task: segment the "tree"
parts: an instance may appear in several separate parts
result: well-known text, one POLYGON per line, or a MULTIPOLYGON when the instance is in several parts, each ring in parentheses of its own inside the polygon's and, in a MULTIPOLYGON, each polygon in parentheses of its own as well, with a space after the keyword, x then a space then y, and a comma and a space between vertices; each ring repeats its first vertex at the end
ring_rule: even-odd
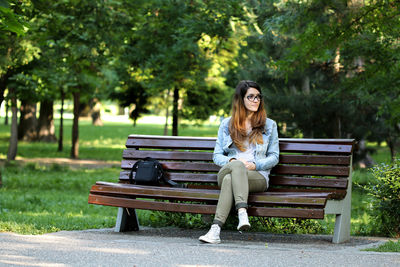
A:
POLYGON ((17 122, 17 97, 18 93, 15 88, 9 86, 12 76, 18 73, 37 56, 38 49, 27 39, 21 37, 25 32, 25 28, 28 28, 27 22, 32 15, 29 1, 19 1, 18 5, 14 5, 14 1, 2 1, 0 4, 0 18, 2 22, 0 29, 0 49, 1 53, 0 62, 0 106, 4 98, 4 92, 8 87, 8 96, 11 101, 12 119, 10 141, 7 156, 7 160, 14 160, 17 153, 17 147, 18 141, 17 137, 18 133, 17 122))
POLYGON ((0 31, 0 36, 3 37, 3 34, 6 35, 11 32, 20 35, 24 35, 25 33, 25 28, 28 28, 29 26, 27 23, 16 14, 14 12, 10 5, 10 4, 15 5, 15 1, 3 0, 0 3, 0 18, 1 22, 0 31))
POLYGON ((128 79, 126 79, 124 85, 117 90, 111 93, 110 97, 115 100, 117 100, 119 104, 123 107, 128 107, 132 104, 135 106, 130 110, 129 117, 134 121, 133 125, 136 126, 136 122, 140 115, 147 113, 149 110, 145 107, 148 103, 148 96, 145 90, 141 84, 135 81, 131 81, 128 79))
MULTIPOLYGON (((132 46, 138 50, 137 59, 139 66, 141 83, 147 88, 152 88, 151 94, 157 94, 168 89, 173 90, 173 135, 178 135, 178 127, 179 107, 178 102, 182 99, 192 101, 193 105, 198 103, 192 98, 201 95, 200 91, 209 86, 206 78, 212 65, 212 60, 206 56, 207 51, 202 50, 200 43, 205 36, 212 39, 218 38, 218 45, 222 46, 224 39, 228 38, 231 32, 230 21, 232 17, 240 13, 241 8, 237 1, 199 1, 195 2, 177 1, 149 1, 141 10, 141 20, 132 36, 132 46)), ((201 106, 209 107, 206 111, 215 110, 219 107, 213 102, 202 101, 201 106)), ((209 90, 208 99, 220 94, 221 90, 209 90)))
POLYGON ((398 64, 399 48, 396 44, 399 34, 399 15, 395 7, 399 1, 392 0, 378 1, 370 1, 363 5, 357 5, 358 1, 330 1, 315 0, 306 2, 294 1, 269 1, 251 7, 258 25, 264 32, 253 30, 247 41, 248 45, 242 48, 239 60, 245 62, 237 74, 240 78, 251 77, 261 82, 266 90, 268 104, 274 116, 278 116, 281 122, 300 129, 305 136, 342 138, 353 137, 359 140, 367 138, 377 140, 378 132, 387 139, 399 133, 395 125, 399 125, 398 114, 399 89, 398 84, 393 78, 398 76, 398 64), (382 121, 393 130, 381 131, 382 121), (311 133, 308 129, 315 129, 311 133))
POLYGON ((24 0, 16 4, 15 1, 0 1, 0 18, 1 22, 0 29, 0 106, 4 98, 4 93, 7 88, 8 79, 14 75, 20 72, 19 68, 33 60, 37 56, 38 50, 28 39, 24 38, 25 32, 29 27, 27 22, 31 16, 30 1, 24 0))
POLYGON ((7 155, 7 159, 8 161, 15 160, 15 158, 17 154, 17 144, 18 140, 17 137, 18 133, 17 122, 17 99, 15 94, 15 90, 11 87, 9 90, 8 96, 10 97, 11 103, 12 118, 11 121, 11 130, 10 141, 7 155))
POLYGON ((58 52, 61 56, 61 60, 65 66, 63 75, 67 90, 73 96, 74 106, 74 117, 72 131, 72 139, 71 158, 79 158, 79 117, 80 113, 79 106, 84 98, 87 100, 101 88, 104 81, 104 70, 107 66, 107 55, 109 52, 110 41, 112 44, 113 31, 112 27, 116 8, 121 2, 96 2, 86 1, 73 1, 55 2, 47 6, 39 6, 45 11, 47 22, 46 26, 48 33, 48 37, 47 42, 52 44, 54 50, 58 52))

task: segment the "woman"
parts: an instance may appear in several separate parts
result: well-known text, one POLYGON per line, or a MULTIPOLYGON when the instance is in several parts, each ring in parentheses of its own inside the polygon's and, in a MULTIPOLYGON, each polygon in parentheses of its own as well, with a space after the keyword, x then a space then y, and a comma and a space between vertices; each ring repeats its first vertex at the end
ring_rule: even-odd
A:
POLYGON ((233 203, 238 213, 239 221, 237 228, 240 231, 248 229, 250 226, 247 213, 247 201, 249 192, 264 192, 268 187, 270 169, 278 163, 279 157, 279 143, 276 123, 272 120, 267 118, 262 98, 260 86, 256 83, 252 81, 242 81, 237 85, 232 104, 232 116, 223 120, 219 128, 218 135, 213 156, 213 160, 215 164, 222 167, 218 174, 218 185, 221 189, 213 223, 208 233, 200 237, 199 240, 208 243, 220 243, 220 231, 228 216, 233 203))

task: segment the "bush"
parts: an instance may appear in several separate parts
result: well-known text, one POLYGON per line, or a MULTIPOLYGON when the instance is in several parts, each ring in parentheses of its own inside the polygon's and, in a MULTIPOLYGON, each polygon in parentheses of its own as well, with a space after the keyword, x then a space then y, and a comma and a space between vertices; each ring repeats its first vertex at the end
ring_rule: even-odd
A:
POLYGON ((395 159, 391 164, 381 164, 371 169, 372 174, 375 179, 362 187, 366 190, 368 194, 372 196, 371 208, 370 212, 373 219, 374 229, 377 234, 382 234, 386 236, 400 236, 400 159, 395 159))

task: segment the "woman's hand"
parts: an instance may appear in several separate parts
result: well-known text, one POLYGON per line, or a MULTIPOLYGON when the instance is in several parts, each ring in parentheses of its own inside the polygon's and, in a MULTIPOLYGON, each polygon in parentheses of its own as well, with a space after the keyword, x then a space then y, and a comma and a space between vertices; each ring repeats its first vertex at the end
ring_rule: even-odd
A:
POLYGON ((255 170, 256 168, 255 164, 253 162, 249 162, 241 158, 237 159, 244 163, 245 167, 249 170, 255 170))
POLYGON ((245 164, 246 168, 249 170, 256 170, 256 167, 255 163, 251 162, 247 162, 247 164, 245 164))

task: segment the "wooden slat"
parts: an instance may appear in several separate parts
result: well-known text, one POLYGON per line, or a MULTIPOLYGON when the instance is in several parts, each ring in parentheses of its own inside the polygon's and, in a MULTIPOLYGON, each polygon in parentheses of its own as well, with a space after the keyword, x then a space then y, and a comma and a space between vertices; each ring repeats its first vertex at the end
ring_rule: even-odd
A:
MULTIPOLYGON (((159 160, 174 160, 197 161, 212 161, 213 156, 212 152, 204 152, 182 151, 163 151, 145 150, 127 149, 123 151, 123 159, 143 159, 147 157, 151 157, 155 158, 159 160)), ((319 155, 280 155, 280 163, 291 164, 309 164, 332 165, 348 165, 350 162, 350 156, 341 156, 319 155)))
POLYGON ((279 163, 284 164, 305 164, 326 165, 349 165, 351 157, 349 156, 342 156, 320 155, 293 155, 281 154, 280 156, 279 163))
POLYGON ((308 209, 286 208, 277 208, 255 207, 249 207, 248 210, 248 215, 253 216, 269 217, 292 218, 298 218, 319 219, 323 219, 324 217, 324 210, 318 209, 308 209))
MULTIPOLYGON (((216 205, 198 204, 183 203, 163 202, 134 199, 130 199, 107 196, 89 194, 88 204, 106 205, 109 206, 130 208, 151 210, 168 211, 201 214, 215 214, 216 209, 216 205)), ((287 208, 278 208, 256 207, 250 207, 247 213, 251 216, 278 217, 284 217, 288 218, 292 217, 301 218, 306 218, 323 219, 324 213, 324 209, 309 209, 287 208)))
POLYGON ((321 144, 299 143, 290 143, 280 142, 279 144, 280 148, 280 152, 293 152, 314 153, 330 153, 347 154, 351 154, 352 152, 352 148, 354 148, 350 145, 332 144, 321 144))
MULTIPOLYGON (((170 179, 177 182, 184 182, 203 183, 217 183, 217 174, 215 173, 173 173, 169 172, 167 174, 170 179)), ((120 174, 119 179, 125 181, 129 180, 129 171, 121 171, 120 174)), ((135 171, 133 174, 133 180, 135 177, 135 171)))
POLYGON ((105 205, 109 206, 130 208, 151 210, 166 211, 180 212, 200 214, 214 214, 216 209, 216 205, 198 204, 182 203, 164 202, 152 201, 133 199, 121 198, 113 196, 106 196, 89 194, 89 198, 88 203, 91 204, 105 205))
POLYGON ((199 152, 187 151, 189 152, 183 151, 163 151, 145 150, 127 149, 123 151, 123 159, 143 159, 147 157, 152 157, 159 160, 174 160, 195 161, 212 161, 213 155, 211 152, 199 152))
MULTIPOLYGON (((139 148, 157 148, 180 149, 213 150, 216 138, 177 137, 153 136, 140 136, 130 135, 126 143, 126 147, 139 148)), ((280 147, 281 151, 301 152, 346 153, 352 153, 352 149, 354 144, 354 139, 341 139, 337 140, 333 139, 280 139, 280 147)))
POLYGON ((215 140, 200 140, 192 138, 182 139, 178 139, 178 140, 166 138, 164 139, 136 139, 129 137, 126 143, 126 148, 155 148, 178 149, 182 149, 205 150, 213 150, 215 145, 215 140))
POLYGON ((295 186, 316 187, 339 188, 343 188, 343 189, 347 188, 348 183, 348 179, 337 179, 315 178, 307 178, 299 177, 277 176, 270 176, 270 185, 278 185, 295 186))
MULTIPOLYGON (((302 193, 300 194, 309 193, 312 197, 317 196, 320 194, 328 194, 327 199, 334 199, 338 200, 342 199, 346 196, 347 192, 345 189, 320 189, 300 188, 290 188, 284 187, 286 188, 280 188, 270 187, 267 192, 274 193, 293 194, 302 193)), ((304 195, 305 197, 308 195, 304 195)))
MULTIPOLYGON (((349 167, 333 166, 306 166, 284 165, 279 164, 272 169, 272 173, 277 174, 303 175, 326 176, 333 176, 348 177, 349 173, 349 167)), ((186 171, 211 172, 219 172, 220 167, 212 163, 194 162, 168 162, 160 161, 160 162, 165 170, 186 171)), ((136 161, 132 160, 123 160, 121 164, 121 168, 127 170, 131 169, 136 161)))
MULTIPOLYGON (((291 143, 289 142, 298 143, 316 143, 325 144, 329 143, 334 144, 339 144, 354 145, 355 143, 355 139, 332 139, 324 138, 320 139, 316 138, 311 139, 307 138, 279 138, 280 142, 286 142, 291 143)), ((133 134, 128 136, 129 139, 155 139, 178 140, 204 140, 215 141, 217 137, 203 137, 181 136, 171 136, 149 135, 137 135, 133 134)))
MULTIPOLYGON (((270 185, 296 186, 313 187, 338 188, 347 188, 348 183, 347 179, 310 178, 296 177, 280 176, 276 176, 270 175, 270 185)), ((217 174, 193 173, 170 173, 169 178, 176 182, 181 182, 204 183, 217 183, 217 174)), ((129 171, 124 171, 120 173, 120 180, 128 182, 129 178, 129 171)), ((133 180, 135 177, 135 172, 133 175, 133 180)))
MULTIPOLYGON (((111 195, 123 195, 147 198, 168 199, 190 201, 212 201, 216 202, 218 201, 220 190, 183 189, 181 188, 159 187, 147 186, 106 183, 97 183, 91 188, 90 193, 94 194, 111 195)), ((266 192, 262 193, 250 195, 248 200, 250 204, 257 202, 257 204, 274 205, 307 206, 318 207, 324 207, 326 198, 317 197, 313 198, 307 197, 302 197, 301 194, 293 195, 287 195, 279 194, 271 195, 266 192)))
MULTIPOLYGON (((160 161, 160 162, 165 170, 174 170, 185 171, 214 172, 218 172, 220 168, 220 167, 212 163, 194 162, 176 162, 160 161)), ((133 165, 134 165, 136 161, 134 160, 122 160, 121 167, 121 168, 126 169, 131 169, 133 165)))
POLYGON ((186 140, 195 141, 215 141, 216 139, 216 137, 206 137, 186 136, 174 136, 154 135, 140 135, 132 134, 128 136, 128 139, 137 139, 137 140, 141 139, 145 139, 152 140, 152 139, 159 140, 168 140, 177 141, 181 140, 188 141, 186 140))
POLYGON ((280 143, 281 142, 292 143, 302 143, 321 144, 335 144, 352 145, 354 146, 357 140, 353 139, 319 139, 299 138, 279 138, 280 143))
POLYGON ((286 165, 282 165, 280 164, 278 165, 272 169, 271 173, 277 174, 292 175, 303 175, 324 176, 335 176, 348 177, 349 175, 349 167, 329 166, 304 166, 286 165))
MULTIPOLYGON (((292 187, 278 188, 274 187, 272 184, 269 189, 265 193, 272 195, 279 195, 293 197, 305 197, 316 198, 339 199, 343 199, 346 194, 346 189, 340 189, 334 188, 330 189, 312 188, 314 189, 308 188, 290 188, 292 187)), ((188 188, 194 189, 220 190, 217 185, 209 185, 187 184, 188 188)), ((257 194, 265 194, 264 193, 250 193, 250 195, 257 194)), ((124 180, 120 183, 127 184, 128 182, 124 180)), ((99 182, 100 185, 103 182, 99 182)))

